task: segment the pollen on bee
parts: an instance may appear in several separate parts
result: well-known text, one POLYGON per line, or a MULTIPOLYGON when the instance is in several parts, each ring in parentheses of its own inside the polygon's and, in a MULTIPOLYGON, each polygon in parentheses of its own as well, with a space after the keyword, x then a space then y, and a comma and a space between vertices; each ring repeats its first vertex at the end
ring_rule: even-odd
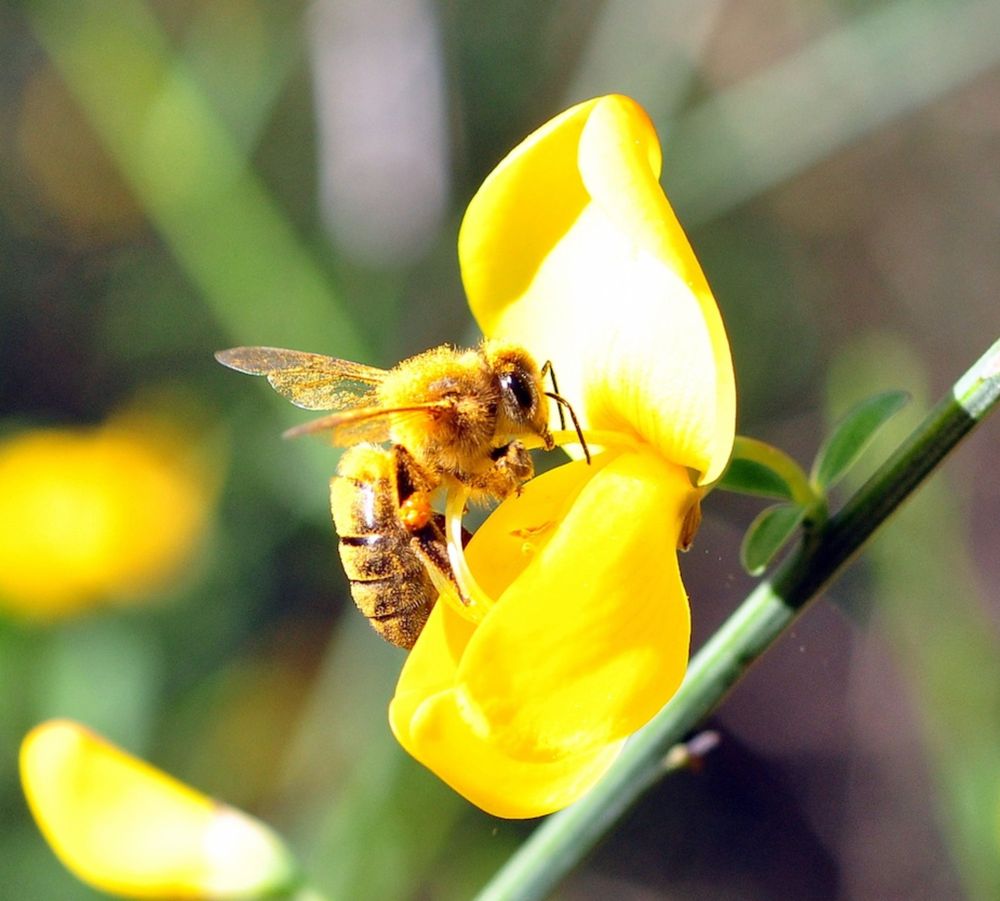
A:
POLYGON ((429 493, 417 491, 400 503, 399 510, 399 516, 402 523, 408 531, 416 531, 426 526, 431 519, 432 511, 429 493))

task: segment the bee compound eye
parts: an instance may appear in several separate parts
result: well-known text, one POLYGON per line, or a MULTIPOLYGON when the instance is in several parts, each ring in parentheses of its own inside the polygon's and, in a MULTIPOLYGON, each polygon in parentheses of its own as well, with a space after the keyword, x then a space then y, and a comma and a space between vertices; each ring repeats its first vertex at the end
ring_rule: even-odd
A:
POLYGON ((525 412, 530 412, 535 404, 535 395, 530 381, 521 373, 514 371, 502 374, 500 380, 500 387, 505 397, 515 409, 525 412))

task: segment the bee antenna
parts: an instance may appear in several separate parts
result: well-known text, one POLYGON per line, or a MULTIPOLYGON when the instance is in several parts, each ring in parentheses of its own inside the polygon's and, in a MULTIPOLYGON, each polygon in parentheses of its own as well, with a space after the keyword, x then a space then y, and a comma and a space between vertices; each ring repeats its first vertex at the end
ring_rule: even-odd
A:
MULTIPOLYGON (((547 374, 550 378, 554 394, 550 394, 546 391, 546 395, 555 399, 558 394, 559 390, 551 360, 547 360, 541 368, 540 376, 543 380, 547 374)), ((558 409, 561 430, 565 430, 566 426, 562 403, 560 403, 558 409)))
POLYGON ((556 402, 559 406, 561 422, 565 423, 562 417, 563 407, 567 410, 570 416, 588 465, 592 462, 590 452, 577 417, 573 408, 569 401, 560 395, 554 392, 545 392, 545 395, 556 402))

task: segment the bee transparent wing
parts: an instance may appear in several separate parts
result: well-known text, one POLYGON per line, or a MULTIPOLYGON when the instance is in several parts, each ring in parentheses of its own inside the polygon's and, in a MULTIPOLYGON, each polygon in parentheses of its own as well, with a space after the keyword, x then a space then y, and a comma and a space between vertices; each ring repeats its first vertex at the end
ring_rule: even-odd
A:
POLYGON ((409 416, 429 416, 431 411, 448 409, 449 404, 443 401, 430 401, 399 407, 368 406, 345 410, 318 418, 286 430, 283 437, 290 438, 321 432, 329 432, 333 445, 348 446, 366 441, 377 443, 389 440, 391 424, 409 416))
POLYGON ((267 378, 274 390, 300 408, 316 411, 349 409, 372 401, 370 384, 354 382, 342 377, 326 376, 312 372, 300 372, 292 370, 268 374, 267 378))
POLYGON ((276 391, 299 407, 312 410, 325 410, 353 408, 370 402, 372 389, 385 378, 386 370, 359 363, 318 354, 272 347, 238 347, 217 352, 216 359, 229 368, 248 374, 265 376, 276 391))
POLYGON ((283 371, 310 371, 374 385, 383 380, 387 371, 376 367, 314 353, 262 346, 238 347, 216 352, 215 357, 222 364, 237 371, 254 375, 269 375, 283 371))

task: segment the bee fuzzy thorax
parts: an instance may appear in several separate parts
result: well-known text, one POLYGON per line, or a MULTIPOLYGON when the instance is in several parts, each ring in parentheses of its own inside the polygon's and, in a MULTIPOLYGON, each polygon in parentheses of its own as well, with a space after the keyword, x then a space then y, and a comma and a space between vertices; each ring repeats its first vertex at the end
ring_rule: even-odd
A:
POLYGON ((379 404, 387 408, 404 408, 417 397, 432 405, 425 413, 416 415, 402 414, 392 417, 390 435, 392 442, 407 447, 420 463, 435 472, 476 472, 489 465, 488 452, 495 436, 499 391, 483 357, 478 350, 461 351, 443 345, 409 359, 390 370, 378 391, 379 404))

